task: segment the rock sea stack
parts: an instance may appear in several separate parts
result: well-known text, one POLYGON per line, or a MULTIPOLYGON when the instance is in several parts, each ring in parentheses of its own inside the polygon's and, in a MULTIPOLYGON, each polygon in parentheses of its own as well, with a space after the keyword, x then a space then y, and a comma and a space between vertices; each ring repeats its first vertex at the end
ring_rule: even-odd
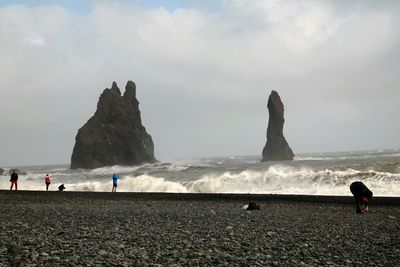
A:
POLYGON ((294 155, 292 150, 289 146, 283 134, 284 116, 284 107, 278 92, 273 90, 270 95, 268 101, 269 120, 267 132, 267 141, 265 146, 262 152, 262 161, 272 161, 289 160, 293 160, 294 155))
POLYGON ((71 158, 71 169, 83 168, 84 169, 92 169, 105 166, 120 165, 135 165, 143 163, 151 163, 156 161, 154 154, 154 147, 152 139, 142 124, 138 101, 136 98, 136 86, 134 82, 128 81, 125 88, 125 92, 123 96, 115 81, 110 89, 106 88, 101 95, 97 104, 97 109, 95 113, 78 131, 75 144, 71 158))

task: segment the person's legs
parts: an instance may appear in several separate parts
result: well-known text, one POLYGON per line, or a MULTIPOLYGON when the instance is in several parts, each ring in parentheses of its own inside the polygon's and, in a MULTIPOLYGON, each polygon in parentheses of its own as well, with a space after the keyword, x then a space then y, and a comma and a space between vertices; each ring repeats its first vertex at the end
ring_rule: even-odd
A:
POLYGON ((11 186, 10 190, 12 190, 12 189, 15 185, 15 191, 17 191, 17 181, 13 181, 11 182, 11 186))
POLYGON ((51 183, 46 183, 46 191, 48 191, 49 185, 51 183))
POLYGON ((12 190, 15 184, 15 191, 18 191, 17 182, 18 181, 11 181, 11 185, 9 191, 13 191, 12 190))
POLYGON ((360 205, 360 200, 359 202, 358 198, 355 197, 356 205, 356 213, 362 213, 362 211, 360 205))

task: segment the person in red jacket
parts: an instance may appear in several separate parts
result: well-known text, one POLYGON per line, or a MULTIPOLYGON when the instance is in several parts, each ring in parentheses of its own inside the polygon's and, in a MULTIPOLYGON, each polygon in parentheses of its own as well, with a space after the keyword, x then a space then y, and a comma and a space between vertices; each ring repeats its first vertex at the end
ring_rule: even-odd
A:
POLYGON ((359 213, 368 213, 368 201, 372 198, 373 194, 372 191, 369 190, 365 184, 359 181, 355 181, 357 182, 353 182, 350 186, 350 190, 354 197, 356 202, 356 212, 359 213))
POLYGON ((14 169, 11 175, 10 180, 11 184, 10 188, 10 192, 11 192, 14 185, 15 185, 15 191, 18 191, 17 184, 18 179, 18 175, 15 169, 14 169))
POLYGON ((48 174, 46 174, 45 179, 44 177, 46 186, 46 191, 48 191, 49 186, 51 182, 51 176, 48 174))

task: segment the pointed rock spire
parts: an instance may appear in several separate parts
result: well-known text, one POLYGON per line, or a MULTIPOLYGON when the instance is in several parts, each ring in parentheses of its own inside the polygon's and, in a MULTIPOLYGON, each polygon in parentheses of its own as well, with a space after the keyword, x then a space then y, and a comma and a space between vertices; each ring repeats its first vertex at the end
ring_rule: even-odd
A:
POLYGON ((129 80, 126 85, 125 90, 124 97, 127 98, 136 98, 136 86, 134 82, 129 80))
POLYGON ((268 100, 269 121, 268 125, 267 134, 267 141, 265 146, 262 152, 262 161, 270 161, 289 160, 293 160, 294 155, 292 150, 289 146, 283 134, 283 126, 285 121, 284 116, 284 107, 278 92, 272 90, 268 100))
POLYGON ((121 95, 121 92, 117 85, 118 84, 114 81, 113 80, 112 86, 110 90, 112 90, 110 91, 119 95, 121 95))

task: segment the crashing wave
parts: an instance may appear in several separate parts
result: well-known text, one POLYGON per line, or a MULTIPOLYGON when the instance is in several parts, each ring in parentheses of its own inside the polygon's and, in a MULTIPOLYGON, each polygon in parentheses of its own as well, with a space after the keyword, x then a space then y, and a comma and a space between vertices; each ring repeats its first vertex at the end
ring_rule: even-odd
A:
MULTIPOLYGON (((335 171, 327 169, 320 171, 314 171, 306 168, 298 169, 292 167, 274 166, 265 171, 256 171, 248 170, 237 173, 227 172, 220 174, 208 174, 201 177, 200 179, 192 181, 170 181, 163 177, 155 177, 148 174, 143 174, 136 176, 127 175, 122 177, 119 186, 119 191, 130 192, 153 192, 206 193, 258 193, 291 194, 330 195, 349 195, 349 186, 353 181, 360 180, 366 183, 369 187, 374 189, 375 195, 388 196, 396 196, 400 195, 400 174, 395 174, 373 171, 359 171, 351 169, 343 171, 335 171), (392 186, 388 187, 389 182, 392 186)), ((95 181, 88 181, 86 182, 66 185, 70 190, 85 191, 110 191, 111 182, 95 181)))

